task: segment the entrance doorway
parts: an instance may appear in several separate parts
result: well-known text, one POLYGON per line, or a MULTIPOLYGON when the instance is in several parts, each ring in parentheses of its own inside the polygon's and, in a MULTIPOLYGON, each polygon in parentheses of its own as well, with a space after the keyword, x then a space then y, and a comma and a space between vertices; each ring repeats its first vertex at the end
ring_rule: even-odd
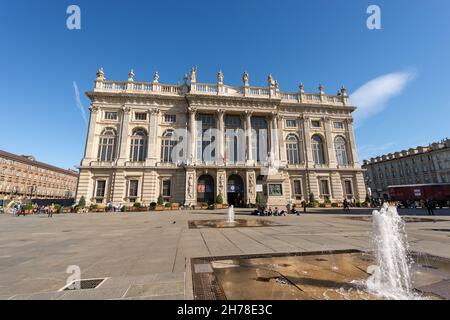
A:
POLYGON ((243 179, 238 175, 231 175, 228 180, 227 189, 227 195, 228 203, 229 205, 233 205, 235 207, 244 207, 245 204, 244 199, 244 186, 243 179))
POLYGON ((199 177, 197 187, 197 202, 200 203, 208 203, 209 205, 214 204, 215 200, 214 195, 214 182, 213 178, 209 175, 203 175, 199 177))

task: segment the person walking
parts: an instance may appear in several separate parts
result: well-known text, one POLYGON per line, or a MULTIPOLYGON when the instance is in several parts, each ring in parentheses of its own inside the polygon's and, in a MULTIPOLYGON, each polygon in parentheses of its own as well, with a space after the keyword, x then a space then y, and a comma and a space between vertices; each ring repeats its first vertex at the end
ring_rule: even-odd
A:
POLYGON ((303 206, 303 211, 305 215, 307 212, 307 205, 306 200, 303 200, 302 204, 303 206))
POLYGON ((48 216, 50 219, 53 215, 53 211, 54 205, 52 204, 49 208, 48 206, 47 214, 48 212, 48 216))

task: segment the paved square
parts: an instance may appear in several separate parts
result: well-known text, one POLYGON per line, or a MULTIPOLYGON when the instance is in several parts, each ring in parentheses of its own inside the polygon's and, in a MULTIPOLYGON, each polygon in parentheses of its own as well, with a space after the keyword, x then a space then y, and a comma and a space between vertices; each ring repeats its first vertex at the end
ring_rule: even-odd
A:
MULTIPOLYGON (((52 218, 41 216, 16 217, 2 214, 0 218, 0 299, 192 299, 191 257, 225 256, 253 254, 297 252, 348 249, 370 250, 371 222, 362 220, 348 219, 338 211, 317 209, 306 215, 281 217, 264 217, 263 219, 285 225, 255 228, 211 229, 189 229, 187 221, 199 219, 226 219, 226 211, 189 211, 169 212, 76 214, 56 215, 52 218), (71 275, 66 273, 67 268, 73 265, 80 266, 82 279, 108 278, 99 288, 91 290, 57 292, 67 284, 66 279, 71 275)), ((434 255, 450 258, 450 220, 448 208, 437 219, 445 221, 407 223, 408 240, 412 250, 422 251, 434 255)), ((262 219, 258 217, 245 216, 238 209, 236 219, 262 219)), ((369 210, 358 210, 353 213, 369 213, 369 210)))

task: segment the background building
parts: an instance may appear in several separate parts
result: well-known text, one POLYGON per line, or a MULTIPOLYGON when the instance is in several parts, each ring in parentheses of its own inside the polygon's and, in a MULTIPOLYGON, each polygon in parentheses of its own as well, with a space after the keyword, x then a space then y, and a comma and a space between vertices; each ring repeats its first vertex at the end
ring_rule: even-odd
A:
POLYGON ((6 201, 14 199, 16 200, 35 199, 65 199, 74 198, 77 186, 78 176, 77 172, 63 169, 37 161, 32 156, 21 156, 13 154, 0 150, 0 193, 1 199, 6 201))
POLYGON ((216 84, 197 83, 197 69, 192 69, 189 78, 186 74, 182 85, 159 84, 159 74, 155 73, 153 82, 136 82, 132 70, 126 82, 107 81, 101 68, 96 78, 94 91, 86 93, 91 100, 89 126, 85 154, 80 166, 80 179, 76 198, 83 196, 91 203, 129 203, 138 202, 148 204, 156 201, 161 194, 166 202, 178 202, 191 205, 201 202, 213 203, 217 195, 222 195, 226 203, 237 205, 255 204, 258 192, 263 202, 273 205, 285 205, 290 201, 299 203, 311 193, 320 201, 341 202, 345 197, 365 201, 366 192, 363 172, 357 157, 351 113, 357 108, 349 105, 346 89, 342 88, 336 96, 326 95, 321 85, 317 94, 306 94, 302 84, 298 92, 281 92, 277 83, 270 74, 267 87, 254 87, 249 85, 249 74, 243 73, 243 86, 228 86, 223 83, 223 73, 219 72, 216 84), (188 161, 179 162, 169 156, 177 143, 173 138, 179 128, 197 133, 186 143, 188 161), (219 130, 217 151, 221 161, 208 159, 203 153, 214 139, 206 134, 209 127, 219 130), (244 154, 239 154, 232 146, 232 142, 244 144, 244 154), (245 131, 244 139, 239 141, 228 132, 245 131), (256 133, 266 131, 268 135, 264 137, 256 133), (268 170, 275 162, 277 170, 268 170))
POLYGON ((433 143, 426 147, 418 147, 373 158, 364 161, 363 169, 367 170, 365 176, 366 181, 372 192, 374 198, 388 198, 388 186, 401 185, 441 183, 450 183, 450 139, 445 139, 440 142, 433 143))

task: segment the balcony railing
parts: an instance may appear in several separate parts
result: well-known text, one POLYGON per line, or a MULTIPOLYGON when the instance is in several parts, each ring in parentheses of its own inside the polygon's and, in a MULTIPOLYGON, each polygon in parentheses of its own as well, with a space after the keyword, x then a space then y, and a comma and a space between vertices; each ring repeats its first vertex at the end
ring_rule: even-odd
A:
POLYGON ((186 93, 205 95, 232 96, 243 97, 253 97, 271 99, 280 99, 283 103, 306 104, 312 104, 333 105, 342 106, 347 104, 347 97, 335 96, 314 93, 292 92, 282 92, 272 87, 245 87, 231 86, 219 84, 193 83, 189 86, 184 87, 176 85, 161 84, 156 82, 122 82, 102 80, 95 82, 94 92, 132 93, 143 94, 158 94, 180 96, 186 93))

